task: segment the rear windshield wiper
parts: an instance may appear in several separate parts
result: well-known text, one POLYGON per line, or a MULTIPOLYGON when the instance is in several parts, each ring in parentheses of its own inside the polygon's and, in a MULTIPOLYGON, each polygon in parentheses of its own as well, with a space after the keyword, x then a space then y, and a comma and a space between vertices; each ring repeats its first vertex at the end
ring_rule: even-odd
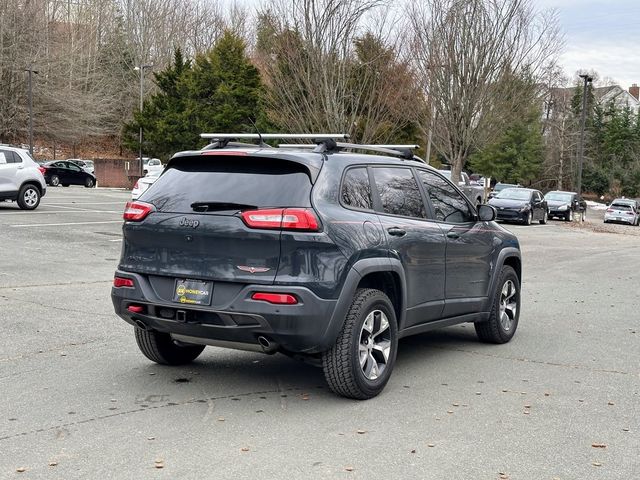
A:
POLYGON ((239 203, 227 202, 205 201, 201 202, 195 202, 191 204, 191 208, 195 211, 200 212, 224 211, 231 210, 243 210, 256 209, 258 206, 252 205, 239 203))

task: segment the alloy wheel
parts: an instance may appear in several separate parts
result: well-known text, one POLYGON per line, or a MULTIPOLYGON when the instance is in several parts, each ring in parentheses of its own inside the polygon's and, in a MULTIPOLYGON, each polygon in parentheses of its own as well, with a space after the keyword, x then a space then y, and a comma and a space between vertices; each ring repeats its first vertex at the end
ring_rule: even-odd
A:
POLYGON ((24 199, 24 203, 29 207, 34 207, 38 202, 38 195, 37 191, 33 188, 29 188, 24 192, 23 199, 24 199))
POLYGON ((388 364, 391 352, 391 331, 388 319, 385 313, 380 310, 373 310, 367 316, 362 327, 359 338, 359 358, 360 366, 366 378, 370 380, 375 380, 382 375, 388 364))
POLYGON ((517 290, 513 280, 507 280, 503 286, 500 297, 500 323, 504 331, 510 331, 516 318, 517 312, 517 290))

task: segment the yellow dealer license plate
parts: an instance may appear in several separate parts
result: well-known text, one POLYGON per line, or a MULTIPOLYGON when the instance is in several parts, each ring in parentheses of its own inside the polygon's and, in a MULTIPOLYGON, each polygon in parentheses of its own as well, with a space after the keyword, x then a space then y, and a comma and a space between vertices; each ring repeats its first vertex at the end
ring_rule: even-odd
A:
POLYGON ((177 279, 175 283, 174 297, 173 301, 181 304, 200 305, 210 305, 212 296, 213 286, 212 282, 208 282, 186 279, 177 279))

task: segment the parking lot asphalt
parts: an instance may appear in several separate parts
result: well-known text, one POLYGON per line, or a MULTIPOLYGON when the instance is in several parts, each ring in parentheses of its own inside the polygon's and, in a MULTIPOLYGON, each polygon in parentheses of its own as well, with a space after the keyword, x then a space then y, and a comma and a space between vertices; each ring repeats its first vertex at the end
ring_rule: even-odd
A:
POLYGON ((509 344, 497 346, 478 343, 471 325, 458 326, 402 340, 394 373, 383 394, 364 403, 336 397, 327 389, 321 370, 278 355, 271 356, 209 347, 194 364, 184 367, 164 367, 148 362, 137 349, 131 327, 113 314, 109 293, 120 250, 121 213, 130 193, 121 190, 71 188, 50 188, 37 211, 24 213, 11 203, 0 203, 0 393, 0 478, 113 479, 315 478, 402 479, 640 479, 640 316, 637 305, 640 267, 640 241, 636 235, 602 233, 557 222, 529 227, 506 226, 520 237, 524 262, 523 302, 518 333, 509 344))

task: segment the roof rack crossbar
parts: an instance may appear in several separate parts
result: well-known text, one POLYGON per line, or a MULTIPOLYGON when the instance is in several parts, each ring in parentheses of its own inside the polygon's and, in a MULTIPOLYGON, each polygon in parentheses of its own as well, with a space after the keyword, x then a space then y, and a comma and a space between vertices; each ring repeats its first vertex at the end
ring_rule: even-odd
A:
POLYGON ((225 139, 253 139, 257 140, 280 139, 307 139, 309 140, 326 139, 347 140, 351 137, 347 134, 330 134, 322 133, 300 134, 268 134, 246 133, 201 133, 200 137, 204 139, 224 140, 225 139))
POLYGON ((344 149, 369 151, 397 156, 409 160, 414 160, 426 163, 423 159, 413 154, 412 150, 419 148, 419 145, 413 144, 400 145, 374 144, 356 144, 337 142, 334 148, 330 148, 328 144, 324 142, 318 142, 317 146, 309 144, 280 144, 279 148, 313 148, 315 152, 322 153, 334 149, 344 149))

